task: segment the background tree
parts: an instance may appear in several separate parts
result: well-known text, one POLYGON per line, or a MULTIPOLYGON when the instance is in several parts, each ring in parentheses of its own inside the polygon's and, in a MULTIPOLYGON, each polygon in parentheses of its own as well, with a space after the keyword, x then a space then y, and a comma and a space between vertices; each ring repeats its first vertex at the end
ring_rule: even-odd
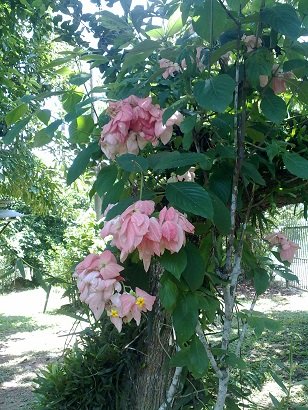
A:
MULTIPOLYGON (((267 222, 264 212, 282 205, 307 201, 306 192, 308 175, 306 118, 307 102, 307 43, 298 39, 307 32, 307 7, 304 0, 281 4, 271 1, 235 1, 206 0, 198 2, 149 2, 148 9, 122 2, 124 13, 122 18, 106 10, 81 16, 79 23, 86 22, 100 40, 98 49, 80 47, 66 52, 45 68, 63 67, 76 61, 76 71, 63 70, 69 77, 72 88, 59 91, 65 112, 57 122, 49 122, 34 137, 36 145, 55 141, 55 131, 62 123, 69 122, 69 141, 79 153, 68 171, 67 182, 72 183, 88 168, 97 166, 99 171, 91 192, 102 196, 102 213, 111 204, 118 203, 107 212, 104 230, 114 235, 111 249, 118 258, 120 251, 127 286, 138 285, 147 277, 150 291, 159 296, 148 335, 144 331, 139 336, 144 342, 144 350, 137 359, 128 380, 123 381, 124 390, 132 391, 130 408, 155 409, 160 398, 160 408, 184 408, 188 401, 196 408, 237 408, 245 390, 238 389, 241 370, 245 365, 240 355, 247 326, 277 329, 277 324, 253 313, 257 297, 268 288, 275 271, 281 272, 259 250, 264 226, 267 222), (137 200, 150 200, 155 209, 152 221, 160 215, 159 223, 162 230, 164 205, 186 213, 194 228, 186 225, 187 238, 175 252, 165 237, 166 250, 152 250, 152 265, 148 268, 142 241, 149 240, 150 232, 146 232, 139 243, 124 253, 115 232, 107 230, 118 223, 116 217, 127 218, 129 206, 143 207, 137 200), (253 279, 255 293, 250 310, 235 311, 238 278, 244 274, 253 279), (89 70, 83 65, 84 61, 101 69, 103 85, 91 90, 89 70), (115 100, 104 113, 93 115, 97 98, 115 100), (233 335, 232 321, 238 319, 238 331, 233 335), (172 378, 167 364, 175 368, 172 378), (211 334, 219 331, 219 342, 211 334), (150 123, 155 129, 146 133, 150 123), (159 15, 159 24, 153 19, 159 15)), ((106 305, 93 307, 92 300, 99 300, 99 295, 90 279, 100 267, 87 265, 89 258, 83 262, 83 273, 77 269, 78 285, 81 292, 89 286, 89 298, 84 299, 96 313, 106 305)), ((269 243, 278 247, 278 256, 287 268, 296 250, 296 245, 283 235, 275 234, 267 238, 269 243)), ((67 33, 72 41, 78 41, 70 33, 74 23, 67 23, 67 33)), ((105 306, 108 316, 116 315, 109 305, 105 306)), ((75 11, 80 2, 72 2, 75 11)), ((152 216, 136 207, 137 212, 152 216)), ((285 268, 284 277, 291 275, 285 268)))

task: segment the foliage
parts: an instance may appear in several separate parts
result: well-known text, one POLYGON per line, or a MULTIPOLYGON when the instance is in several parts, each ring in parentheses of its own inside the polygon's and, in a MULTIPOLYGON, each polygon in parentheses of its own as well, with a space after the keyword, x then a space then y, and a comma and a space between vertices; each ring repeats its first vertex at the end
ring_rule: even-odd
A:
POLYGON ((130 342, 136 331, 132 329, 124 336, 120 337, 103 322, 99 328, 87 328, 79 335, 78 340, 72 348, 65 351, 62 360, 50 364, 37 377, 34 392, 37 398, 37 409, 68 409, 85 408, 97 409, 102 408, 112 410, 117 408, 121 395, 121 380, 124 373, 129 371, 129 367, 132 363, 135 354, 133 350, 127 350, 125 346, 130 342))
MULTIPOLYGON (((207 400, 211 409, 236 408, 240 393, 233 389, 233 369, 245 366, 239 354, 249 325, 259 335, 265 327, 277 331, 273 321, 253 311, 256 300, 269 287, 275 267, 269 258, 265 258, 258 245, 268 221, 263 213, 288 204, 307 203, 308 162, 307 157, 307 42, 298 40, 307 33, 307 8, 304 0, 281 3, 270 0, 232 1, 210 0, 173 2, 149 1, 147 9, 122 2, 124 13, 122 17, 105 10, 77 17, 81 4, 77 1, 70 2, 73 12, 64 4, 59 10, 72 18, 60 26, 61 38, 76 46, 46 66, 47 71, 56 67, 68 77, 71 88, 58 90, 65 112, 55 121, 47 118, 43 128, 36 133, 34 140, 37 146, 57 141, 56 130, 65 122, 69 123, 69 142, 78 154, 67 174, 67 184, 73 183, 88 169, 98 169, 97 178, 91 190, 102 198, 102 212, 107 211, 102 236, 114 235, 108 250, 101 255, 89 255, 75 270, 81 295, 97 316, 106 308, 111 320, 137 320, 146 297, 128 293, 118 272, 125 269, 123 275, 131 269, 151 280, 150 260, 161 262, 164 272, 160 279, 159 301, 171 316, 174 332, 171 336, 173 347, 172 366, 191 377, 208 381, 213 395, 207 400), (253 278, 255 293, 250 309, 239 312, 239 329, 235 346, 232 342, 232 321, 236 314, 236 287, 243 270, 253 278), (86 22, 99 40, 97 49, 86 47, 82 41, 80 25, 86 22), (91 68, 99 67, 103 84, 90 90, 91 68), (123 268, 112 260, 104 262, 110 248, 120 260, 123 268), (103 101, 107 98, 111 101, 106 111, 98 111, 97 99, 103 101), (208 333, 219 332, 219 345, 212 347, 208 333), (137 259, 142 259, 147 276, 137 259), (122 286, 124 294, 119 296, 117 292, 122 286), (75 62, 73 70, 65 68, 75 62), (128 304, 132 297, 137 303, 128 304)), ((27 120, 25 106, 12 111, 6 115, 11 143, 27 120)), ((285 236, 279 242, 275 233, 270 242, 278 247, 278 257, 287 269, 293 257, 284 258, 281 253, 293 245, 285 236)), ((161 408, 180 404, 172 388, 161 408)), ((47 94, 38 94, 35 98, 40 99, 47 94)))

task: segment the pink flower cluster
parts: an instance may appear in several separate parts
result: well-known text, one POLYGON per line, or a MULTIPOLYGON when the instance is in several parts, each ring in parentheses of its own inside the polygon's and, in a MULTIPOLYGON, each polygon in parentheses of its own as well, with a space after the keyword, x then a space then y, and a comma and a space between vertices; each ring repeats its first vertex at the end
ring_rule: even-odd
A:
MULTIPOLYGON (((286 91, 285 80, 285 79, 290 78, 294 78, 294 74, 291 72, 282 72, 277 64, 273 65, 272 74, 273 76, 271 81, 274 93, 279 94, 286 91)), ((269 79, 267 75, 260 75, 260 85, 261 87, 265 87, 268 83, 269 79)))
POLYGON ((163 144, 167 144, 171 138, 173 130, 173 125, 179 125, 183 120, 183 116, 178 111, 163 124, 162 117, 164 111, 157 105, 153 106, 151 97, 142 98, 132 95, 125 99, 117 102, 110 102, 107 112, 111 117, 111 121, 103 127, 99 144, 108 159, 114 159, 117 154, 131 153, 136 154, 145 147, 147 143, 151 142, 153 146, 156 146, 160 140, 163 144))
POLYGON ((283 261, 287 261, 291 263, 293 262, 294 257, 297 252, 298 249, 300 248, 299 245, 287 239, 287 237, 284 233, 280 232, 276 233, 274 233, 267 235, 264 239, 270 242, 272 246, 278 246, 281 260, 283 261))
POLYGON ((158 218, 150 216, 154 211, 155 202, 148 200, 142 201, 140 200, 127 208, 122 214, 105 223, 100 235, 103 239, 110 235, 114 236, 110 244, 116 246, 121 252, 120 259, 122 263, 130 253, 137 249, 141 260, 143 260, 144 267, 146 271, 149 269, 151 258, 155 255, 159 256, 163 254, 166 249, 173 253, 179 251, 186 241, 185 232, 194 233, 194 226, 188 221, 184 215, 172 207, 168 209, 165 206, 160 212, 158 218))
POLYGON ((120 332, 122 328, 122 324, 129 322, 134 318, 138 326, 141 319, 141 312, 151 311, 156 297, 150 295, 146 292, 138 288, 133 292, 129 293, 125 292, 120 294, 122 287, 121 283, 124 279, 119 274, 124 268, 118 264, 115 257, 109 250, 106 250, 99 255, 95 254, 90 254, 81 262, 76 267, 73 276, 77 278, 77 286, 80 293, 80 300, 88 304, 97 321, 105 310, 111 321, 120 332))

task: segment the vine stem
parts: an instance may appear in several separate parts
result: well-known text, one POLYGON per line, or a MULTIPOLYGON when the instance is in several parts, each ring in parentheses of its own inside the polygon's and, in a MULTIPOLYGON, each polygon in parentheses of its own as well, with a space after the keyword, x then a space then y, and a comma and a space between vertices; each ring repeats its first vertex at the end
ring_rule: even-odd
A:
POLYGON ((176 367, 175 370, 170 386, 166 395, 166 399, 164 403, 160 406, 158 410, 164 410, 168 408, 169 404, 171 404, 177 391, 180 377, 183 369, 182 367, 176 367))

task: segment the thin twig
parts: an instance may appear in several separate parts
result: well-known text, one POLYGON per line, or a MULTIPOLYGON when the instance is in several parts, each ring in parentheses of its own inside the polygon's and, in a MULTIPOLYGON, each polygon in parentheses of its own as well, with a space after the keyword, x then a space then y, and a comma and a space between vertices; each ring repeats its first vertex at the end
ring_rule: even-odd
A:
POLYGON ((204 347, 207 354, 209 360, 213 368, 213 369, 219 378, 223 378, 223 374, 221 370, 219 368, 215 358, 212 352, 209 344, 205 336, 201 326, 199 321, 196 327, 196 332, 200 340, 204 347))

